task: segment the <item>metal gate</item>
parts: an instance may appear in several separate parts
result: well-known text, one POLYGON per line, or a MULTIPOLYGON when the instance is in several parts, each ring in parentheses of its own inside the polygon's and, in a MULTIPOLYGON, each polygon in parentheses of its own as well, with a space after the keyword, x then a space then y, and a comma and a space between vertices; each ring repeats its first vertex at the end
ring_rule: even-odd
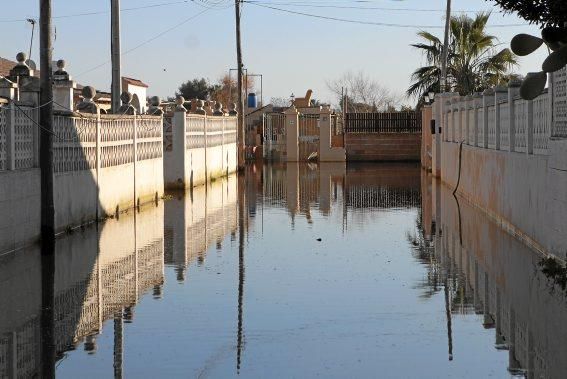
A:
POLYGON ((271 160, 282 160, 283 154, 286 150, 285 118, 284 113, 268 113, 264 115, 263 142, 263 153, 264 159, 271 160))
POLYGON ((298 140, 299 144, 299 160, 306 161, 316 156, 318 152, 320 131, 319 126, 319 114, 301 114, 299 117, 299 136, 298 140))

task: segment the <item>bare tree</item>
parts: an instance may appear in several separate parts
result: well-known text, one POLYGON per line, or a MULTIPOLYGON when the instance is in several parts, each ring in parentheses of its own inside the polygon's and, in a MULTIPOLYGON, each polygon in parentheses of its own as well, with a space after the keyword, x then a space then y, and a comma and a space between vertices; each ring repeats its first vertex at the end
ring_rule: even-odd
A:
POLYGON ((277 97, 272 97, 270 103, 275 107, 286 108, 290 106, 291 105, 291 101, 289 98, 277 97))
POLYGON ((327 81, 327 87, 335 96, 338 101, 338 105, 342 110, 343 104, 342 94, 344 89, 344 94, 348 96, 348 108, 350 112, 373 112, 382 111, 395 106, 400 102, 401 96, 395 94, 394 92, 383 86, 375 80, 367 75, 362 71, 355 72, 351 71, 347 71, 340 77, 336 79, 327 81))
MULTIPOLYGON (((222 103, 226 108, 231 103, 237 102, 237 98, 238 94, 236 78, 230 76, 226 74, 220 77, 217 82, 214 86, 214 90, 211 94, 211 99, 222 103)), ((253 91, 255 83, 253 77, 249 77, 244 83, 244 85, 247 85, 246 92, 249 93, 253 91)))

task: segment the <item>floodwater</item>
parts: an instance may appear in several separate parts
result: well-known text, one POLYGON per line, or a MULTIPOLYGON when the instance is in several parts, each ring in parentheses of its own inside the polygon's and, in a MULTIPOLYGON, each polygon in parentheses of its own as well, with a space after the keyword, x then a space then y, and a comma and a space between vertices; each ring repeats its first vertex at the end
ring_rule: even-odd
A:
POLYGON ((513 239, 470 205, 453 197, 450 191, 423 173, 417 165, 299 165, 281 166, 249 166, 245 175, 223 178, 184 195, 173 194, 162 202, 57 239, 55 257, 42 259, 38 246, 0 256, 0 377, 22 377, 101 378, 105 377, 256 378, 508 378, 512 377, 567 378, 566 341, 567 299, 559 274, 541 266, 541 257, 513 239))

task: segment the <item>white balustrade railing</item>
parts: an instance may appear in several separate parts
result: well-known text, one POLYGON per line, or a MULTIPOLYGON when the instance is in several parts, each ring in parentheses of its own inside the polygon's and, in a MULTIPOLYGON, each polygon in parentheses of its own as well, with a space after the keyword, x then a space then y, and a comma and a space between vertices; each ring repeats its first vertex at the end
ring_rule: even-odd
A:
POLYGON ((229 144, 235 144, 237 141, 237 118, 233 116, 209 116, 194 114, 186 114, 186 150, 218 146, 229 144))
POLYGON ((477 109, 478 114, 477 119, 477 146, 482 147, 484 147, 484 109, 485 108, 481 107, 477 109))
POLYGON ((495 107, 494 105, 487 107, 488 117, 488 148, 493 149, 497 148, 496 147, 496 128, 495 107))
POLYGON ((520 87, 511 87, 509 90, 508 99, 500 93, 495 98, 494 93, 487 91, 482 102, 478 96, 474 98, 461 98, 457 101, 449 101, 442 98, 438 100, 445 101, 444 114, 444 120, 443 141, 459 143, 463 141, 468 145, 491 149, 514 152, 544 155, 548 153, 549 143, 552 133, 558 133, 553 129, 551 100, 547 91, 531 101, 523 100, 517 96, 520 87))
POLYGON ((527 131, 528 127, 527 106, 527 101, 522 99, 518 99, 514 101, 515 127, 515 151, 520 152, 526 152, 527 146, 527 131))
POLYGON ((54 116, 54 172, 59 173, 97 169, 97 161, 100 168, 112 167, 150 159, 160 159, 163 155, 163 117, 152 116, 116 115, 97 115, 76 113, 72 115, 63 114, 54 116))
POLYGON ((510 108, 508 102, 504 102, 499 105, 500 109, 499 108, 500 131, 500 150, 509 150, 510 146, 510 108))
POLYGON ((0 172, 7 169, 7 125, 9 115, 7 114, 8 110, 4 107, 0 107, 0 172))
POLYGON ((0 107, 0 171, 9 170, 17 170, 33 168, 38 166, 38 139, 39 133, 38 112, 37 108, 26 105, 11 103, 9 105, 0 107))
POLYGON ((475 110, 476 109, 472 108, 467 110, 468 124, 468 145, 474 146, 475 142, 475 136, 476 130, 475 125, 476 127, 475 120, 475 110))
POLYGON ((540 96, 533 101, 533 127, 534 131, 533 134, 534 138, 533 145, 534 154, 547 154, 549 142, 551 135, 551 125, 550 102, 549 96, 540 96))

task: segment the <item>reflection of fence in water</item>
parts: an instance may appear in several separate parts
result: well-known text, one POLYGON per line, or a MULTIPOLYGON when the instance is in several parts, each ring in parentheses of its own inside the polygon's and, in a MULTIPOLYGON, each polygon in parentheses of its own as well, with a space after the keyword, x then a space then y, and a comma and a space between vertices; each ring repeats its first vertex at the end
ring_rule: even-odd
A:
POLYGON ((419 188, 399 188, 384 186, 375 187, 373 186, 357 186, 347 185, 345 197, 347 206, 355 209, 374 208, 415 208, 421 206, 421 196, 419 188))
POLYGON ((38 377, 40 372, 40 346, 39 342, 40 334, 40 320, 39 316, 34 316, 26 321, 15 331, 0 336, 0 378, 27 378, 38 377))

